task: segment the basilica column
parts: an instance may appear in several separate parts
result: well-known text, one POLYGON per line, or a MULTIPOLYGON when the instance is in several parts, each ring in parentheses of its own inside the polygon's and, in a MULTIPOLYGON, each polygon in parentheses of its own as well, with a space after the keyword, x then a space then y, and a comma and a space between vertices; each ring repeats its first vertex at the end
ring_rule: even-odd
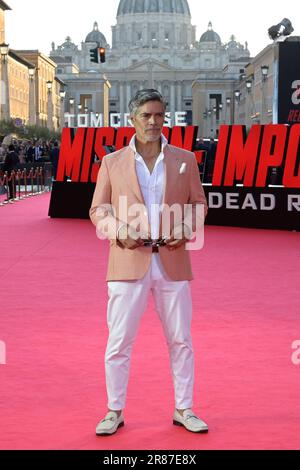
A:
POLYGON ((124 116, 123 116, 125 112, 124 99, 124 82, 121 81, 119 84, 119 91, 120 109, 119 111, 121 115, 121 119, 120 121, 122 127, 124 123, 124 116))
POLYGON ((172 125, 174 125, 175 121, 175 110, 176 112, 175 105, 176 107, 175 98, 175 83, 173 82, 171 82, 170 89, 170 110, 172 122, 172 125))
POLYGON ((162 84, 159 80, 159 82, 157 82, 157 89, 162 95, 162 84))
POLYGON ((159 48, 164 47, 165 41, 164 30, 164 26, 165 25, 161 24, 159 26, 159 48))
POLYGON ((180 43, 180 28, 177 24, 175 27, 175 48, 179 48, 178 47, 180 43))
POLYGON ((148 84, 148 88, 154 88, 154 84, 153 69, 153 63, 151 57, 148 62, 148 77, 149 75, 148 84))
POLYGON ((182 98, 182 82, 177 82, 177 107, 176 111, 180 112, 183 111, 182 98))
POLYGON ((148 28, 148 24, 147 22, 144 26, 143 33, 143 44, 144 46, 148 45, 149 41, 149 33, 148 28))
POLYGON ((127 95, 126 104, 125 102, 125 107, 126 111, 124 112, 128 113, 129 112, 128 110, 128 106, 130 99, 131 101, 132 96, 131 87, 131 83, 129 82, 127 82, 126 87, 127 95))

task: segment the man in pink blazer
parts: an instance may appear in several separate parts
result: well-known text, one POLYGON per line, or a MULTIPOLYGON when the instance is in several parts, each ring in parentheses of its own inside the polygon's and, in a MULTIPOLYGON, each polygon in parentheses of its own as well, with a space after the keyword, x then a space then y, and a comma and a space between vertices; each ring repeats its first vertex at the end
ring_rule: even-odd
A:
POLYGON ((96 435, 113 435, 124 423, 123 411, 125 407, 131 352, 141 316, 146 308, 148 296, 151 290, 155 300, 156 309, 162 324, 168 346, 174 382, 175 399, 174 424, 185 427, 188 431, 200 433, 209 431, 207 424, 193 413, 194 358, 191 335, 192 304, 189 281, 193 279, 187 243, 202 229, 207 211, 207 203, 201 183, 195 155, 182 149, 169 145, 162 133, 165 118, 166 104, 160 93, 153 89, 139 91, 129 104, 130 114, 136 133, 127 147, 103 158, 90 211, 90 217, 97 230, 98 237, 110 239, 110 248, 107 277, 109 298, 107 312, 109 335, 105 357, 106 383, 108 399, 108 412, 96 429, 96 435))

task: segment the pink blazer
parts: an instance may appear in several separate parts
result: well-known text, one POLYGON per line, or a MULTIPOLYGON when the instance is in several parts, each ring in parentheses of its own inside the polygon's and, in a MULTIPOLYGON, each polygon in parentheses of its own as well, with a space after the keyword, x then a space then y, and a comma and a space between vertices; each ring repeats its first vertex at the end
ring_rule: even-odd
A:
MULTIPOLYGON (((119 226, 123 224, 119 196, 127 196, 127 203, 128 207, 134 204, 144 205, 141 220, 141 228, 150 237, 150 226, 147 211, 138 180, 135 168, 135 156, 133 151, 129 146, 104 157, 98 175, 97 182, 89 214, 93 223, 101 233, 104 228, 110 241, 110 251, 106 281, 137 280, 143 278, 150 267, 152 252, 150 247, 140 247, 134 250, 125 249, 119 245, 116 237, 119 226), (114 209, 113 213, 109 208, 110 203, 114 209)), ((168 205, 179 204, 183 209, 185 204, 190 204, 191 210, 184 214, 182 221, 192 225, 194 232, 196 228, 196 207, 199 203, 204 205, 204 218, 208 210, 206 198, 201 183, 196 159, 194 154, 174 146, 166 145, 164 151, 165 178, 164 197, 163 203, 168 205), (180 170, 184 167, 183 163, 187 164, 184 171, 180 170)), ((193 280, 189 253, 183 244, 178 250, 170 251, 164 246, 159 249, 160 260, 168 276, 174 281, 193 280)), ((137 217, 128 215, 128 223, 137 217)), ((170 220, 171 230, 174 225, 174 220, 170 220)), ((161 222, 160 227, 160 235, 163 235, 161 222)))

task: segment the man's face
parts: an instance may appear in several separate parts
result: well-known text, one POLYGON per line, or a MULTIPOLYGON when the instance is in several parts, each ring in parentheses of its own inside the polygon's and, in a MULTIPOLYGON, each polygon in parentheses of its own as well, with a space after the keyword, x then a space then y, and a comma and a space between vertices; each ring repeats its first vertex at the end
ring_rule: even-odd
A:
POLYGON ((165 112, 163 104, 158 101, 150 101, 138 108, 136 115, 132 116, 131 119, 136 131, 136 135, 138 140, 144 143, 150 142, 154 142, 159 140, 161 135, 165 117, 165 112))

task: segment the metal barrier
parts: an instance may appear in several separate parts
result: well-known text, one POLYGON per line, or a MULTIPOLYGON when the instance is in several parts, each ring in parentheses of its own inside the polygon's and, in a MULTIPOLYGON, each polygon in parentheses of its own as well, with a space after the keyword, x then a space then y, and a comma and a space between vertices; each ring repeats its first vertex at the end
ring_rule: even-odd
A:
POLYGON ((50 168, 36 167, 38 168, 24 169, 14 170, 10 172, 4 172, 0 171, 0 206, 20 201, 29 197, 40 195, 51 190, 51 179, 48 174, 50 168))

